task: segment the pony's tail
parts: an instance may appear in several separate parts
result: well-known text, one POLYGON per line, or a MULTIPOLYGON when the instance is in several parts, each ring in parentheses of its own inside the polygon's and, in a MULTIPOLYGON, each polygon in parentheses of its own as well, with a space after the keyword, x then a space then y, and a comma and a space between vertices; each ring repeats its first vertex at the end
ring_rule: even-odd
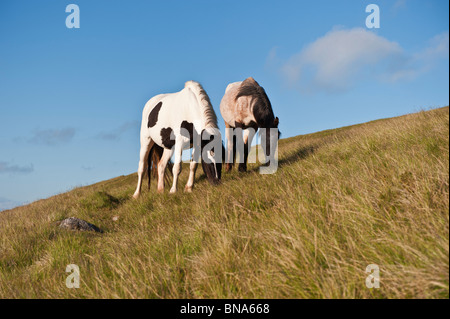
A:
MULTIPOLYGON (((150 150, 148 157, 147 173, 148 175, 148 188, 150 189, 151 180, 152 176, 157 179, 158 174, 157 167, 160 160, 161 160, 164 149, 155 143, 154 144, 150 150)), ((173 163, 169 160, 164 174, 164 178, 166 183, 170 183, 171 179, 173 163)))

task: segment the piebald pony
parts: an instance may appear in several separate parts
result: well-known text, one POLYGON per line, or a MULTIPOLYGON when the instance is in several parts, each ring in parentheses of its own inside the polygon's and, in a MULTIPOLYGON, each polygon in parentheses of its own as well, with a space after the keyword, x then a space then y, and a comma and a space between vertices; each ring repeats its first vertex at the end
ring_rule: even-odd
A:
POLYGON ((213 184, 218 184, 221 178, 222 156, 222 147, 203 150, 211 139, 220 141, 221 147, 221 136, 218 128, 216 115, 206 92, 198 82, 188 81, 180 92, 157 95, 149 100, 143 109, 140 137, 141 146, 138 173, 138 183, 133 198, 139 198, 144 173, 149 167, 149 156, 152 157, 152 152, 164 150, 157 165, 158 177, 158 192, 164 192, 164 172, 171 157, 175 153, 175 158, 173 166, 173 184, 170 190, 171 194, 176 192, 178 177, 181 170, 181 161, 182 151, 193 147, 193 159, 190 165, 190 174, 184 190, 190 192, 193 188, 195 173, 197 166, 197 159, 201 156, 203 169, 209 181, 213 184), (195 144, 196 136, 201 140, 201 144, 198 148, 195 144), (204 141, 206 136, 208 140, 204 141))

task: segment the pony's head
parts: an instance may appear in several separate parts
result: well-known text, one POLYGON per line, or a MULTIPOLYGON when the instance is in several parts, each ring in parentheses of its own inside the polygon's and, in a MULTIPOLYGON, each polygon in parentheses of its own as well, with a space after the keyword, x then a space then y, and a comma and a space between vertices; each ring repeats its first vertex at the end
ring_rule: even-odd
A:
POLYGON ((219 129, 215 128, 207 128, 202 131, 201 138, 201 157, 202 167, 205 174, 208 180, 211 184, 216 185, 220 184, 223 159, 225 155, 225 150, 223 145, 221 135, 219 129))
MULTIPOLYGON (((264 142, 265 142, 264 147, 265 145, 265 152, 268 157, 271 153, 271 148, 269 147, 276 145, 281 135, 281 133, 278 129, 279 121, 278 117, 275 117, 274 120, 269 123, 267 123, 267 128, 265 128, 264 137, 263 143, 264 142)), ((273 149, 272 152, 274 151, 273 149)))

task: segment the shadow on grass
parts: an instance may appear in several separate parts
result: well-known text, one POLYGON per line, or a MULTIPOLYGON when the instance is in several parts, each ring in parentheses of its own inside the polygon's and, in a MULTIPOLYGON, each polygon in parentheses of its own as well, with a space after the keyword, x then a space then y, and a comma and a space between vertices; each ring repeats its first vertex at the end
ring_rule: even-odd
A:
POLYGON ((111 195, 104 191, 97 191, 90 195, 86 198, 81 200, 81 204, 84 208, 89 209, 115 209, 124 202, 127 198, 118 198, 111 195))
MULTIPOLYGON (((296 150, 291 152, 287 157, 283 157, 278 163, 278 168, 285 166, 304 159, 311 155, 319 148, 319 144, 315 144, 297 148, 296 150)), ((249 173, 258 172, 261 167, 267 166, 267 164, 263 164, 254 167, 250 169, 248 167, 246 172, 239 172, 238 168, 239 163, 235 163, 233 166, 232 172, 235 171, 240 173, 249 173)), ((197 172, 194 183, 202 182, 203 180, 207 180, 207 178, 203 171, 201 173, 197 172)), ((223 164, 222 169, 222 178, 224 174, 228 174, 231 172, 225 172, 225 164, 223 164)), ((186 168, 189 170, 189 167, 186 168)))
POLYGON ((318 145, 307 145, 309 146, 299 148, 291 154, 290 155, 279 160, 278 165, 280 167, 282 167, 286 165, 289 165, 300 160, 302 160, 308 157, 314 153, 319 147, 318 145))
MULTIPOLYGON (((291 152, 288 156, 284 157, 278 161, 278 168, 289 165, 296 162, 304 159, 313 154, 319 147, 319 145, 307 145, 309 146, 301 147, 297 148, 296 150, 291 152)), ((247 170, 247 172, 255 172, 259 171, 260 167, 268 167, 268 163, 259 165, 247 170)))

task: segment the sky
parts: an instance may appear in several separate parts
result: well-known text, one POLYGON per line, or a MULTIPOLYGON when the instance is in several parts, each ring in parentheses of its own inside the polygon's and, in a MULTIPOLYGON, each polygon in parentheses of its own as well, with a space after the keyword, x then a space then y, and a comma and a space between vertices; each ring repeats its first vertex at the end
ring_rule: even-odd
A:
POLYGON ((271 101, 275 115, 279 117, 282 137, 288 137, 449 105, 449 2, 440 0, 370 0, 267 1, 257 0, 204 1, 46 0, 35 1, 1 0, 0 5, 0 210, 41 199, 81 186, 137 171, 139 156, 139 133, 142 110, 146 102, 154 95, 179 91, 187 80, 195 80, 201 83, 209 95, 223 131, 225 125, 218 109, 227 84, 252 76, 264 87, 271 101), (80 12, 80 28, 66 28, 66 6, 72 3, 78 5, 80 12), (380 28, 368 28, 366 6, 373 3, 379 7, 380 28))

